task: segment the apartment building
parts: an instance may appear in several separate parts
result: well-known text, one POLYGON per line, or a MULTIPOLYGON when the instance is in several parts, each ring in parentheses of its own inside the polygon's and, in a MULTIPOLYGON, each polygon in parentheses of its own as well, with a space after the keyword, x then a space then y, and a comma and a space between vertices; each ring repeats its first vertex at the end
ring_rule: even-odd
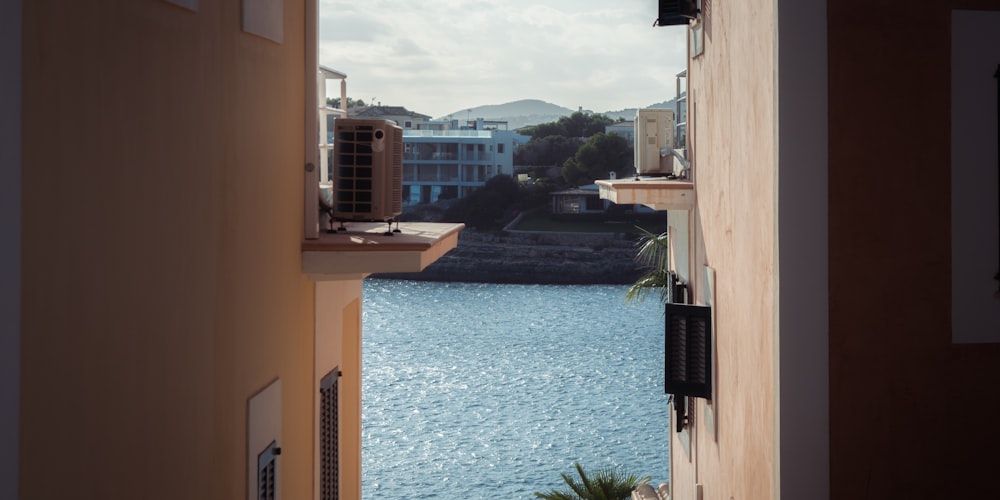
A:
POLYGON ((402 233, 384 237, 384 224, 353 224, 348 235, 320 231, 318 190, 323 106, 321 84, 347 75, 318 67, 316 45, 317 1, 113 0, 102 2, 4 0, 0 5, 0 45, 2 200, 0 343, 0 498, 202 499, 361 498, 361 356, 362 278, 371 272, 417 272, 456 244, 461 225, 401 225, 402 233))
POLYGON ((998 304, 997 79, 1000 60, 1000 12, 995 2, 950 0, 942 2, 779 1, 699 2, 695 21, 656 29, 685 29, 689 34, 687 152, 692 168, 683 180, 598 181, 603 196, 618 203, 640 203, 668 210, 672 268, 683 285, 668 310, 666 372, 674 410, 669 428, 672 499, 1000 498, 992 451, 1000 445, 1000 431, 993 416, 1000 414, 1000 308, 998 304), (679 349, 676 340, 689 340, 702 349, 679 349))
POLYGON ((463 198, 497 175, 513 175, 513 153, 518 146, 528 142, 531 138, 506 129, 506 122, 495 122, 478 119, 460 127, 457 120, 420 124, 421 130, 404 130, 403 183, 403 193, 404 205, 436 202, 440 200, 463 198))

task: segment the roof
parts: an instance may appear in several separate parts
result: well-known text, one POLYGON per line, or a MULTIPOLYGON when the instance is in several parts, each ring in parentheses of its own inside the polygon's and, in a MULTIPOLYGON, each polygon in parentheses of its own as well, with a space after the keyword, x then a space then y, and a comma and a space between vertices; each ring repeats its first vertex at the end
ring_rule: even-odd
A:
POLYGON ((375 118, 387 116, 408 116, 425 120, 430 120, 431 116, 412 112, 401 106, 367 106, 350 111, 351 117, 375 117, 375 118))
POLYGON ((325 78, 330 79, 347 79, 347 74, 324 65, 319 65, 319 69, 325 78))
POLYGON ((599 186, 595 184, 591 184, 560 191, 552 192, 551 195, 562 195, 560 196, 575 195, 593 196, 599 194, 599 186))

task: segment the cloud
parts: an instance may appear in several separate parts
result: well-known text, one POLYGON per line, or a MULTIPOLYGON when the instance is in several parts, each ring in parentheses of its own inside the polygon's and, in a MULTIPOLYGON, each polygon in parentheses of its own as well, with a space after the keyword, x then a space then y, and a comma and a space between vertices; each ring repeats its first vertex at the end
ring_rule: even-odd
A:
POLYGON ((348 95, 368 100, 374 95, 385 104, 402 105, 416 112, 437 116, 479 105, 500 103, 532 97, 572 108, 580 106, 598 111, 614 110, 663 101, 674 97, 674 75, 686 66, 686 32, 682 27, 652 28, 656 4, 642 0, 624 0, 616 4, 591 0, 552 0, 540 3, 523 0, 436 0, 424 2, 322 0, 320 8, 320 62, 348 74, 348 95))

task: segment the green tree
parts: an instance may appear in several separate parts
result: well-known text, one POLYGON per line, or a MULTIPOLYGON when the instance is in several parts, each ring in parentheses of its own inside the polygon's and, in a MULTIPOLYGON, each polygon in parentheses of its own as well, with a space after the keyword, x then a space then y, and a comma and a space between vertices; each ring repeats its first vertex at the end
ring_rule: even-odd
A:
POLYGON ((485 185, 459 201, 445 212, 444 218, 450 221, 463 223, 481 230, 496 228, 504 221, 505 216, 518 201, 520 193, 520 187, 515 179, 508 175, 498 175, 486 181, 485 185))
POLYGON ((568 117, 563 117, 559 119, 559 123, 565 128, 567 137, 577 137, 586 138, 604 132, 606 126, 612 124, 612 120, 604 115, 598 114, 586 114, 578 111, 573 113, 568 117))
POLYGON ((562 165, 566 160, 574 155, 582 143, 579 139, 571 138, 559 135, 551 135, 537 140, 532 140, 518 149, 514 155, 514 163, 518 165, 541 166, 547 166, 562 165))
POLYGON ((568 137, 565 126, 557 122, 546 122, 534 126, 527 130, 527 135, 531 136, 533 141, 552 136, 568 137))
POLYGON ((587 138, 599 132, 603 132, 606 126, 615 122, 603 114, 589 114, 577 111, 568 116, 561 117, 555 122, 548 122, 539 124, 526 130, 526 134, 531 136, 534 141, 551 136, 559 136, 573 138, 587 138))
POLYGON ((578 149, 574 156, 566 161, 563 166, 563 174, 565 179, 569 184, 577 186, 590 183, 599 178, 607 178, 611 170, 621 175, 630 167, 632 159, 632 149, 629 145, 627 140, 615 134, 607 134, 600 132, 595 134, 584 144, 578 149))
MULTIPOLYGON (((363 106, 367 106, 363 100, 359 99, 356 100, 350 97, 347 97, 348 108, 363 106)), ((327 105, 336 108, 340 108, 340 97, 333 98, 327 97, 327 105)))
POLYGON ((588 475, 579 463, 573 463, 580 478, 579 482, 566 473, 560 473, 569 490, 552 490, 546 493, 540 492, 534 492, 535 497, 545 500, 629 500, 632 492, 638 485, 652 480, 649 476, 641 478, 631 474, 626 474, 619 469, 611 468, 605 468, 588 475))

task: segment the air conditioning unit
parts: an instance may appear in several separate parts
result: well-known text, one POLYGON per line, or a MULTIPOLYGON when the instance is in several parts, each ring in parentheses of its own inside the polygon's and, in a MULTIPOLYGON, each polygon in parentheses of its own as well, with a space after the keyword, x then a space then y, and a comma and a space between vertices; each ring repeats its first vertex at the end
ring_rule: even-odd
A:
POLYGON ((699 11, 697 0, 659 0, 658 5, 658 16, 654 26, 687 25, 692 20, 697 18, 699 11))
POLYGON ((340 221, 390 221, 402 212, 402 129, 389 120, 339 118, 334 121, 334 161, 332 206, 333 218, 340 221))
POLYGON ((674 174, 672 155, 661 155, 661 149, 668 147, 673 147, 674 127, 674 111, 669 109, 639 109, 635 120, 634 155, 635 168, 638 175, 661 175, 665 176, 674 174))

